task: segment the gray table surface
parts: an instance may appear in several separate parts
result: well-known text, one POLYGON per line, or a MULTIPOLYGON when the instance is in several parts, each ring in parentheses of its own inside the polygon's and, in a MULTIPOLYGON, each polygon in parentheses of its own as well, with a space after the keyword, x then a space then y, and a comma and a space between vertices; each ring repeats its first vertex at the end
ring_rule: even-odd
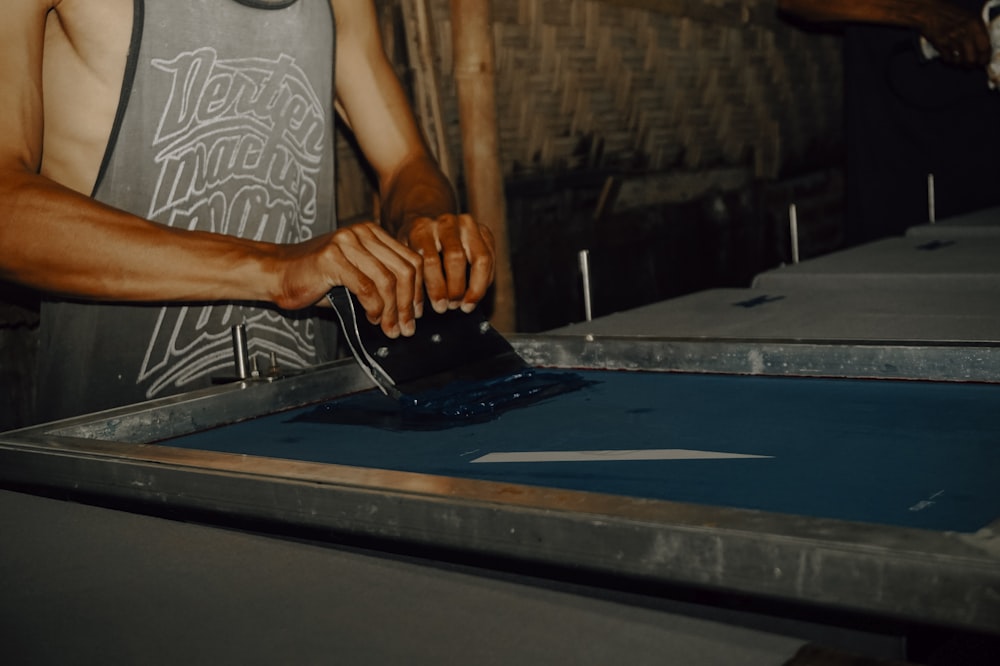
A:
POLYGON ((917 225, 908 229, 905 235, 912 238, 924 238, 928 239, 939 238, 948 239, 963 238, 1000 237, 1000 206, 963 215, 946 218, 932 223, 917 225))
POLYGON ((727 663, 779 665, 790 658, 805 640, 620 602, 475 574, 460 567, 434 566, 323 545, 170 520, 8 491, 0 491, 0 662, 11 664, 514 664, 710 664, 727 663))
POLYGON ((942 288, 920 290, 900 287, 874 289, 865 287, 817 289, 781 285, 771 289, 713 289, 562 327, 547 333, 726 339, 841 340, 891 341, 903 340, 980 342, 1000 340, 1000 289, 983 288, 954 291, 942 288))
POLYGON ((1000 238, 966 238, 932 239, 897 237, 874 242, 763 272, 755 277, 751 286, 758 289, 769 290, 798 288, 807 289, 904 288, 923 290, 934 288, 958 290, 1000 288, 1000 238))

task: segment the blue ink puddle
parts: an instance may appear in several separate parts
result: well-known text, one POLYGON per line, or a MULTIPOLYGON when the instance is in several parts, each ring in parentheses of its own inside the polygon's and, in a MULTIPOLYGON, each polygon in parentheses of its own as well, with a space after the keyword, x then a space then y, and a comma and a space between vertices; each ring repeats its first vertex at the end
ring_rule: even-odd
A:
POLYGON ((569 372, 544 372, 530 368, 494 379, 478 381, 455 381, 444 387, 394 399, 374 390, 341 398, 321 405, 289 420, 320 423, 369 426, 392 431, 418 430, 423 431, 442 430, 493 421, 503 414, 599 383, 569 372))

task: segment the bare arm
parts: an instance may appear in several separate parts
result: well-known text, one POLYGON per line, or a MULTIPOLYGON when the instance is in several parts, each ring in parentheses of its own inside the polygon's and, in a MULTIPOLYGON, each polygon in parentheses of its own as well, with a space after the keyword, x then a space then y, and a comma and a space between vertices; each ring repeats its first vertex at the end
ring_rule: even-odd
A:
POLYGON ((929 0, 778 0, 778 8, 783 11, 794 14, 811 21, 837 21, 868 22, 914 28, 920 28, 928 11, 941 3, 929 0))
POLYGON ((778 9, 810 21, 828 22, 837 21, 871 23, 915 29, 936 47, 946 61, 967 65, 984 65, 989 62, 991 51, 989 37, 980 16, 940 0, 778 0, 778 9))
POLYGON ((263 247, 204 234, 182 233, 102 205, 73 190, 40 175, 44 127, 42 60, 46 17, 50 10, 59 11, 57 0, 32 0, 12 4, 0 38, 0 106, 0 199, 6 212, 0 226, 0 242, 4 249, 0 265, 0 276, 52 292, 83 297, 119 300, 238 298, 269 300, 277 291, 275 285, 247 279, 263 268, 267 253, 263 247))
POLYGON ((468 311, 483 297, 493 278, 494 248, 491 233, 467 215, 458 215, 453 189, 429 153, 404 93, 384 53, 372 3, 354 0, 333 0, 337 24, 337 94, 347 120, 351 125, 366 156, 378 176, 382 207, 382 223, 403 242, 423 256, 424 280, 428 295, 435 310, 460 307, 468 311))
POLYGON ((418 255, 398 243, 374 224, 360 225, 297 245, 274 245, 223 235, 169 228, 104 205, 41 174, 44 142, 43 75, 42 65, 47 16, 61 9, 62 0, 22 0, 8 5, 0 30, 0 207, 4 211, 0 223, 0 277, 54 293, 83 298, 124 301, 206 301, 235 300, 268 301, 285 308, 300 308, 320 301, 331 286, 344 284, 358 295, 372 322, 380 322, 388 335, 412 332, 412 305, 408 322, 395 307, 398 297, 408 304, 421 288, 418 255))

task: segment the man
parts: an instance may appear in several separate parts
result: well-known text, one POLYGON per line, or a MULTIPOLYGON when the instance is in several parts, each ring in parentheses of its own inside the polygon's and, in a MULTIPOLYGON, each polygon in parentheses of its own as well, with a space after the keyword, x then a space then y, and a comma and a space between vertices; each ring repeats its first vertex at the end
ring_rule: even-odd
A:
POLYGON ((369 318, 390 337, 413 335, 427 296, 434 311, 475 308, 493 279, 493 240, 486 229, 457 211, 452 189, 428 154, 403 93, 383 53, 373 5, 355 0, 19 0, 7 4, 0 30, 0 248, 0 277, 49 293, 42 307, 39 383, 40 418, 51 419, 202 387, 233 366, 228 332, 234 324, 246 322, 252 351, 274 353, 284 367, 307 367, 330 357, 326 324, 308 312, 333 286, 343 285, 357 295, 369 318), (370 223, 334 230, 332 108, 334 97, 378 178, 383 227, 370 223))
POLYGON ((979 12, 985 0, 954 4, 941 0, 778 0, 779 10, 813 21, 841 21, 892 26, 916 30, 933 44, 945 62, 966 65, 987 65, 991 55, 990 40, 979 12))
POLYGON ((928 175, 934 175, 936 217, 942 218, 1000 205, 1000 111, 1000 92, 988 88, 986 67, 991 55, 990 40, 981 16, 983 0, 779 0, 779 9, 811 21, 844 21, 845 113, 847 140, 847 243, 854 244, 903 233, 909 227, 928 221, 928 175), (924 57, 918 41, 923 36, 941 55, 931 60, 924 57))

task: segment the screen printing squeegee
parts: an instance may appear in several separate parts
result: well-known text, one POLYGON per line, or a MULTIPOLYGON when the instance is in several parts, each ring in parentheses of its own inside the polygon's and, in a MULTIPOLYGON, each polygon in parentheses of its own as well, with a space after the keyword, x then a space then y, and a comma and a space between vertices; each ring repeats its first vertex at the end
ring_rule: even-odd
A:
POLYGON ((440 389, 458 380, 480 381, 503 377, 526 371, 529 367, 503 336, 493 328, 478 309, 469 314, 456 309, 440 314, 431 310, 418 320, 415 335, 408 337, 388 338, 380 327, 369 323, 357 298, 344 287, 334 287, 328 296, 337 314, 354 357, 383 392, 397 399, 440 389))

